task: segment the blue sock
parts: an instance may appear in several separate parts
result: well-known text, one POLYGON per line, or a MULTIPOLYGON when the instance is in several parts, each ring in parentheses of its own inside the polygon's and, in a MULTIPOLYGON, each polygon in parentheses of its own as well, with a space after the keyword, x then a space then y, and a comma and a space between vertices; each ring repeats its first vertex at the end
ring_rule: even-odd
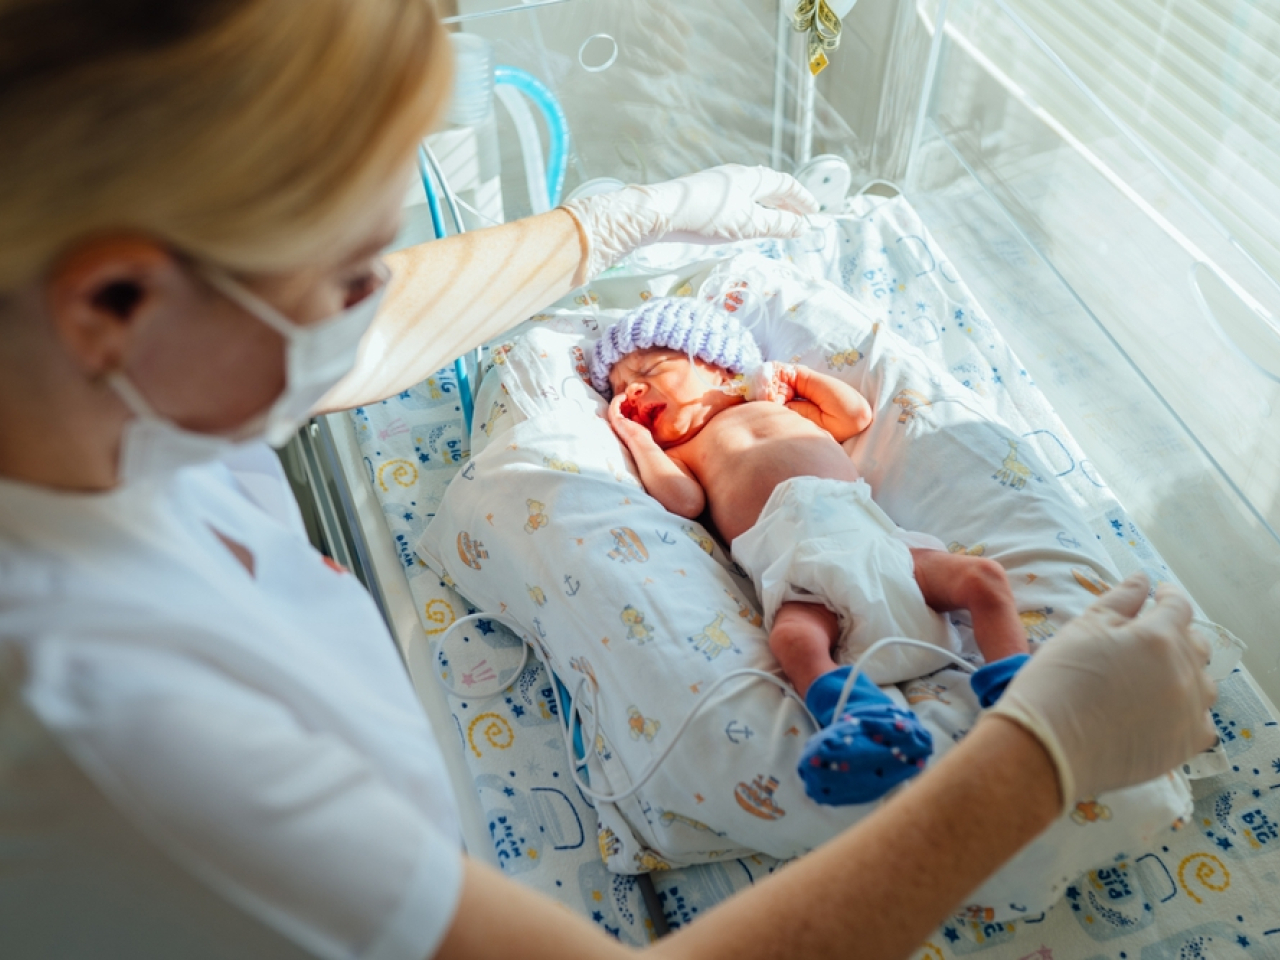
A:
POLYGON ((822 726, 805 744, 797 770, 811 799, 826 805, 847 805, 873 802, 896 785, 919 773, 933 752, 932 737, 913 712, 899 708, 864 674, 858 675, 840 717, 834 717, 834 709, 851 669, 847 666, 833 670, 815 680, 806 695, 806 704, 822 726))
POLYGON ((983 708, 989 708, 997 702, 1014 676, 1030 658, 1030 654, 1019 654, 985 665, 970 676, 971 687, 983 708))

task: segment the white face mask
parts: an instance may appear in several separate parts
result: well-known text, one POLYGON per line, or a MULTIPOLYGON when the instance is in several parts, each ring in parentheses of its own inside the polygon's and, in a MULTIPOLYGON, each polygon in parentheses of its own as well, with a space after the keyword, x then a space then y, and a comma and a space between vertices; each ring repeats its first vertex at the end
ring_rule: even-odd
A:
POLYGON ((134 385, 119 371, 109 375, 108 382, 135 416, 124 428, 119 475, 122 483, 165 476, 182 467, 218 459, 238 444, 262 438, 274 446, 283 446, 308 419, 322 397, 353 369, 361 339, 372 323, 386 290, 389 271, 381 262, 376 263, 377 288, 348 309, 315 324, 300 327, 226 274, 209 267, 200 268, 201 275, 216 289, 286 339, 286 377, 284 391, 251 427, 232 435, 203 434, 184 429, 155 413, 134 385))

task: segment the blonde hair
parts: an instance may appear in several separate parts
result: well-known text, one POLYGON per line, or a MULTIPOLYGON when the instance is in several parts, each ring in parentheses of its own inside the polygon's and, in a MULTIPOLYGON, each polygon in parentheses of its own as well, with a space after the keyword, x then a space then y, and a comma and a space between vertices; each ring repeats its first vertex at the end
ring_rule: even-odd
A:
POLYGON ((371 211, 370 203, 403 168, 447 101, 451 53, 432 0, 0 0, 0 241, 0 296, 32 281, 75 241, 104 231, 137 231, 228 267, 272 272, 319 261, 371 211))

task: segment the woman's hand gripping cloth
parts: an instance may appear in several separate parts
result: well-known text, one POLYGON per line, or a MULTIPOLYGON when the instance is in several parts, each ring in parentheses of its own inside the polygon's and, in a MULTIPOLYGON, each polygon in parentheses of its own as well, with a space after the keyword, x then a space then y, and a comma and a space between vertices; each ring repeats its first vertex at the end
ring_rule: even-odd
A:
MULTIPOLYGON (((503 611, 522 625, 589 715, 594 703, 597 736, 585 745, 591 788, 604 794, 626 790, 646 771, 711 684, 739 667, 774 669, 750 587, 701 527, 667 513, 640 488, 626 452, 600 415, 604 406, 574 372, 591 338, 550 329, 548 320, 513 344, 482 389, 520 417, 487 445, 450 486, 435 520, 419 543, 419 553, 482 610, 503 611)), ((773 292, 756 330, 767 355, 833 371, 863 391, 877 408, 876 422, 849 446, 882 505, 901 526, 932 534, 954 549, 980 550, 1005 563, 1032 639, 1042 640, 1118 578, 1083 519, 1025 442, 988 415, 982 401, 884 327, 875 328, 856 303, 828 284, 805 280, 778 263, 749 258, 717 268, 703 296, 742 282, 773 292)), ((598 803, 601 854, 616 873, 727 859, 751 850, 788 858, 815 847, 870 812, 873 806, 823 807, 808 800, 794 771, 811 724, 797 703, 766 683, 734 679, 718 690, 640 792, 616 804, 598 803)), ((1104 797, 1067 815, 972 896, 974 909, 996 920, 1024 916, 1048 907, 1081 872, 1146 845, 1191 808, 1185 784, 1165 779, 1104 797)), ((884 690, 928 723, 940 757, 980 713, 965 673, 946 670, 884 690)))

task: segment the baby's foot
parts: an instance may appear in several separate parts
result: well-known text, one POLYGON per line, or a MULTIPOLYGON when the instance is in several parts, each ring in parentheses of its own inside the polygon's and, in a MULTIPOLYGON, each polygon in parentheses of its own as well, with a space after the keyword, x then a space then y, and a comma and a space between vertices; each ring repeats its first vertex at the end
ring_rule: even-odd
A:
POLYGON ((821 676, 810 687, 805 700, 818 722, 824 724, 805 744, 797 770, 809 796, 816 802, 829 805, 872 803, 898 784, 918 774, 933 751, 932 736, 912 712, 897 707, 864 673, 858 676, 840 718, 833 718, 834 708, 851 668, 842 667, 821 676))
POLYGON ((971 687, 983 708, 989 708, 997 702, 1015 675, 1030 658, 1029 654, 1017 654, 988 664, 977 670, 970 678, 971 687))

